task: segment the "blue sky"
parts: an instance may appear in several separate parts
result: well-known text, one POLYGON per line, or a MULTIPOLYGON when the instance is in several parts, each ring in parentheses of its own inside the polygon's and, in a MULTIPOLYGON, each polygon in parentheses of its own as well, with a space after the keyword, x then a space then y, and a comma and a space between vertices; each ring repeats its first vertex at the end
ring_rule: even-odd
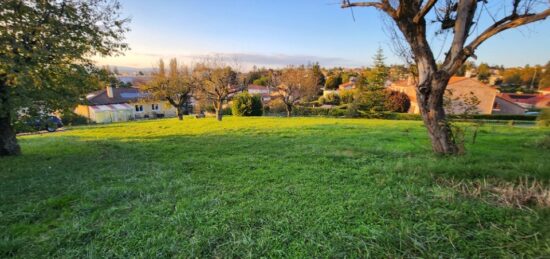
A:
MULTIPOLYGON (((403 63, 391 51, 389 39, 383 29, 382 15, 373 9, 354 8, 355 22, 352 17, 349 9, 340 9, 338 0, 164 0, 160 1, 144 0, 121 0, 124 14, 132 19, 127 39, 131 49, 125 56, 104 58, 97 58, 99 64, 145 68, 154 66, 158 59, 176 57, 189 64, 204 55, 219 55, 233 57, 246 69, 254 65, 261 66, 278 67, 290 64, 304 64, 311 61, 319 61, 324 67, 343 66, 353 67, 370 65, 376 49, 382 47, 390 64, 403 63)), ((544 21, 518 30, 505 32, 488 41, 477 50, 478 61, 509 66, 522 66, 526 64, 543 64, 550 60, 550 21, 544 21)), ((431 44, 438 53, 444 37, 432 38, 431 44)), ((480 26, 487 24, 489 20, 481 20, 480 26)))

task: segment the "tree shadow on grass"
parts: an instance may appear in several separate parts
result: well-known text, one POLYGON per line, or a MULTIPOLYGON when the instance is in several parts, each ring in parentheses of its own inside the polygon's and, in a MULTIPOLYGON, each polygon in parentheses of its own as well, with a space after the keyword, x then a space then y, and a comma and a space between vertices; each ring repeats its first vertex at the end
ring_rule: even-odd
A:
POLYGON ((503 168, 510 168, 506 177, 543 176, 548 163, 540 154, 524 149, 528 154, 524 164, 511 160, 508 152, 493 146, 510 140, 505 138, 492 143, 481 139, 478 147, 472 147, 471 154, 456 158, 437 158, 410 141, 411 138, 427 145, 427 139, 419 129, 413 130, 410 137, 399 131, 388 132, 353 127, 340 131, 326 131, 319 127, 257 133, 235 130, 225 134, 179 135, 95 139, 58 135, 23 140, 24 156, 2 160, 1 202, 3 243, 0 247, 0 255, 36 256, 40 255, 61 256, 65 255, 82 256, 90 253, 106 256, 155 256, 185 255, 190 257, 235 256, 296 256, 305 254, 319 257, 352 254, 359 257, 369 255, 418 256, 459 254, 465 256, 481 255, 492 256, 519 254, 536 255, 543 245, 533 234, 544 223, 538 214, 497 207, 474 200, 447 196, 448 190, 433 185, 432 176, 469 178, 502 175, 503 168), (479 158, 480 151, 492 151, 491 155, 479 158), (486 250, 486 247, 504 247, 500 250, 486 250), (531 163, 540 163, 542 167, 532 167, 531 163))

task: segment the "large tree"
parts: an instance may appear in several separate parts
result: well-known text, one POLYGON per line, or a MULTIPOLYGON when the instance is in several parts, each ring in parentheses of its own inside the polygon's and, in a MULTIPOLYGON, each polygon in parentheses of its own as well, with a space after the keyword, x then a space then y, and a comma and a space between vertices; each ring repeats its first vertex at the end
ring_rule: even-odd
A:
POLYGON ((283 70, 279 75, 275 77, 274 84, 277 85, 276 90, 274 93, 275 97, 280 99, 285 105, 288 117, 292 116, 292 111, 295 105, 302 101, 306 101, 317 95, 318 78, 314 76, 313 70, 303 67, 290 67, 283 70))
POLYGON ((178 120, 182 120, 190 101, 191 96, 196 85, 196 80, 192 77, 188 68, 179 66, 176 58, 170 60, 168 73, 166 70, 163 59, 159 60, 158 71, 153 72, 153 79, 149 82, 141 86, 142 90, 146 92, 148 96, 146 97, 155 100, 166 100, 176 109, 178 120))
POLYGON ((244 88, 244 79, 241 85, 238 79, 238 73, 229 66, 214 64, 200 64, 195 68, 194 75, 198 83, 198 98, 200 98, 202 102, 208 102, 212 104, 216 112, 216 117, 218 121, 222 121, 223 113, 223 106, 227 101, 230 96, 240 91, 244 88))
POLYGON ((120 4, 115 0, 59 0, 53 1, 31 0, 1 0, 0 5, 0 156, 20 154, 21 150, 17 142, 13 126, 16 115, 21 111, 33 106, 44 113, 64 108, 70 104, 65 100, 73 100, 81 93, 79 85, 91 69, 92 62, 89 58, 94 55, 112 55, 127 48, 126 44, 122 43, 128 20, 120 17, 120 4))
POLYGON ((387 15, 393 22, 401 33, 396 35, 404 39, 414 62, 416 66, 417 78, 416 94, 424 123, 428 130, 434 152, 440 154, 458 154, 459 150, 454 140, 450 125, 447 120, 443 105, 443 97, 451 76, 455 74, 468 58, 475 57, 475 52, 480 45, 488 39, 503 31, 545 19, 550 13, 548 1, 526 0, 519 0, 503 1, 497 9, 501 10, 500 15, 495 12, 491 12, 486 0, 388 0, 355 2, 348 0, 343 0, 341 8, 360 7, 373 7, 387 15), (452 40, 442 63, 438 66, 436 58, 428 41, 427 18, 428 14, 440 27, 439 32, 446 32, 452 34, 452 40), (485 29, 477 28, 479 23, 478 16, 487 16, 495 21, 485 29))

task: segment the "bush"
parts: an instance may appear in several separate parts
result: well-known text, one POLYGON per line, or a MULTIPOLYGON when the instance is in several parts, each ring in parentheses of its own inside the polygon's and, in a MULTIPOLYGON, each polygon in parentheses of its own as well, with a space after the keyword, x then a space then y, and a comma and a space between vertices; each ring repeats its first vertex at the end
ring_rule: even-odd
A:
POLYGON ((318 99, 318 103, 322 105, 324 104, 335 105, 339 105, 340 103, 340 96, 336 94, 331 93, 324 96, 322 96, 318 99))
POLYGON ((85 125, 89 124, 89 120, 85 117, 77 114, 73 112, 66 112, 61 115, 61 119, 64 125, 74 126, 79 125, 85 125))
POLYGON ((543 127, 550 127, 550 108, 546 108, 546 109, 541 110, 540 114, 537 118, 537 125, 543 127))
POLYGON ((403 113, 408 111, 411 105, 410 98, 404 93, 396 91, 387 91, 386 95, 386 99, 384 103, 385 110, 392 112, 394 112, 403 113))
POLYGON ((339 92, 341 103, 348 104, 350 104, 354 102, 356 94, 356 91, 354 90, 343 90, 339 92))
POLYGON ((343 84, 342 83, 342 79, 340 75, 332 75, 334 76, 329 76, 326 80, 325 85, 325 89, 329 90, 333 90, 338 89, 339 85, 343 84))
POLYGON ((246 92, 236 95, 233 99, 231 109, 232 114, 236 116, 261 116, 263 113, 263 107, 261 97, 257 95, 253 96, 246 92))

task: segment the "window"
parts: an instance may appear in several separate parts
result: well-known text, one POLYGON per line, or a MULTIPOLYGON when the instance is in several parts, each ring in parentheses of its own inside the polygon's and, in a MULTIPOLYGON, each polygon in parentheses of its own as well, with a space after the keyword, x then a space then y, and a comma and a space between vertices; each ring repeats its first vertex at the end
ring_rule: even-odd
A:
POLYGON ((159 109, 159 108, 158 104, 152 104, 151 107, 152 111, 158 111, 159 109))
POLYGON ((135 105, 135 111, 138 112, 143 112, 143 106, 141 105, 135 105))

